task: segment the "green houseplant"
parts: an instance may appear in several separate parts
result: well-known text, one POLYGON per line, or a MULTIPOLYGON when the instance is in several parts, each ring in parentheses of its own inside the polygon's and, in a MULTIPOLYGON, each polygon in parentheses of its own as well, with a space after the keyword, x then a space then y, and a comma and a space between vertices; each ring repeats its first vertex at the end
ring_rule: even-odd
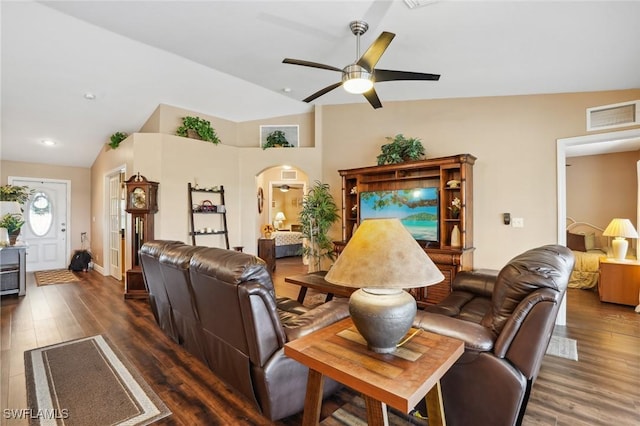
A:
POLYGON ((263 150, 267 148, 276 147, 292 147, 295 145, 290 144, 286 138, 284 131, 280 130, 275 130, 268 134, 265 142, 262 146, 263 150))
POLYGON ((197 117, 187 116, 182 118, 183 123, 176 131, 176 135, 198 139, 210 142, 214 144, 218 144, 221 142, 211 125, 210 121, 197 117))
POLYGON ((22 227, 25 223, 23 219, 21 214, 7 213, 0 218, 0 228, 6 228, 9 236, 10 244, 14 245, 22 227))
POLYGON ((328 232, 332 225, 339 219, 338 208, 334 199, 330 192, 330 185, 316 181, 308 193, 303 199, 303 205, 299 215, 299 218, 302 225, 302 231, 303 237, 307 238, 310 243, 303 248, 303 255, 310 258, 310 269, 316 271, 321 269, 321 262, 323 258, 335 259, 332 240, 328 237, 328 232))
POLYGON ((119 147, 120 143, 128 137, 128 134, 124 132, 116 132, 110 136, 110 141, 109 146, 113 149, 115 149, 119 147))
POLYGON ((424 148, 419 138, 406 138, 401 134, 397 134, 394 138, 386 137, 386 139, 391 141, 390 143, 386 144, 381 147, 381 154, 377 156, 377 164, 380 165, 401 163, 407 161, 420 159, 425 153, 424 148))
POLYGON ((26 186, 6 185, 2 185, 0 188, 0 201, 16 202, 21 205, 24 205, 34 191, 26 186))

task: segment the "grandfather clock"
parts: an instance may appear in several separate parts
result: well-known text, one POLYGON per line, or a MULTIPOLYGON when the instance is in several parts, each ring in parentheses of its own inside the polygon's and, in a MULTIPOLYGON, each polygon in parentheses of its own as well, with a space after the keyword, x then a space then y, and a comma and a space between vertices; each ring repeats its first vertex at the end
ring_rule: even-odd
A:
POLYGON ((149 181, 143 176, 138 173, 125 182, 126 188, 126 206, 125 211, 131 214, 131 230, 132 240, 131 253, 132 263, 131 268, 126 273, 125 291, 124 298, 148 298, 148 291, 144 282, 139 256, 139 250, 145 242, 154 239, 154 214, 158 211, 157 200, 158 183, 149 181))

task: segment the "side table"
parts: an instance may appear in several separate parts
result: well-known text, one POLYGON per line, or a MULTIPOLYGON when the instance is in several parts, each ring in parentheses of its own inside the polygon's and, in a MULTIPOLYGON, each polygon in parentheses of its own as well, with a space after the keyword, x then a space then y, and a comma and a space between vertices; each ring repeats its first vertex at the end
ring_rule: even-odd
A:
POLYGON ((634 260, 617 260, 610 258, 600 259, 600 278, 598 284, 598 292, 601 301, 634 306, 640 306, 640 261, 634 260))
POLYGON ((275 238, 258 238, 258 256, 266 262, 267 266, 267 270, 271 272, 275 271, 276 266, 275 249, 275 238))
POLYGON ((351 319, 347 318, 332 325, 285 344, 284 354, 309 367, 309 373, 303 417, 303 425, 318 425, 322 400, 323 376, 329 377, 361 393, 366 404, 368 426, 388 425, 387 404, 407 414, 426 394, 426 399, 430 426, 446 424, 440 386, 440 379, 464 352, 464 343, 459 340, 421 330, 401 347, 391 354, 379 354, 369 350, 364 340, 354 327, 351 319))

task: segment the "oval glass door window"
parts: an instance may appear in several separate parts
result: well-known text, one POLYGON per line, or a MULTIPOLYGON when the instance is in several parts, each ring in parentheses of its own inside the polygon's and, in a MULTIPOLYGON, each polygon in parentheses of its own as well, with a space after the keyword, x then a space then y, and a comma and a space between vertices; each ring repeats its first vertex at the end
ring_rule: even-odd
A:
POLYGON ((41 237, 47 234, 51 228, 53 222, 53 218, 51 201, 47 195, 43 192, 38 192, 33 196, 29 211, 29 223, 31 230, 36 237, 41 237))

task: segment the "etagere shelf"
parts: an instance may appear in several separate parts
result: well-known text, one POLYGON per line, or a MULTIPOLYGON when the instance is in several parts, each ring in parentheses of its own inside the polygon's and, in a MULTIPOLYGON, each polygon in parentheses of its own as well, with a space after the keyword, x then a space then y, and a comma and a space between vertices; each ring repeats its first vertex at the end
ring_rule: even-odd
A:
POLYGON ((359 203, 359 194, 372 191, 382 191, 421 188, 436 188, 438 193, 438 230, 439 237, 437 242, 424 243, 424 249, 446 278, 442 283, 428 287, 414 289, 410 291, 421 307, 437 303, 446 297, 451 292, 451 283, 459 270, 473 270, 473 168, 476 158, 470 154, 460 154, 452 156, 387 165, 365 167, 338 171, 342 178, 342 241, 335 242, 337 252, 347 243, 360 220, 359 203), (451 240, 452 231, 457 224, 460 234, 460 246, 453 246, 451 240), (451 208, 455 199, 461 200, 458 214, 454 214, 451 208))
POLYGON ((188 183, 188 192, 190 219, 190 233, 192 240, 192 245, 196 245, 196 237, 203 236, 211 236, 218 235, 223 236, 226 249, 230 249, 228 234, 225 200, 225 192, 223 186, 207 188, 197 188, 188 183), (219 197, 219 203, 215 205, 213 201, 207 198, 219 197), (210 220, 215 216, 219 217, 219 221, 210 220), (197 219, 198 216, 204 219, 202 220, 197 219))

